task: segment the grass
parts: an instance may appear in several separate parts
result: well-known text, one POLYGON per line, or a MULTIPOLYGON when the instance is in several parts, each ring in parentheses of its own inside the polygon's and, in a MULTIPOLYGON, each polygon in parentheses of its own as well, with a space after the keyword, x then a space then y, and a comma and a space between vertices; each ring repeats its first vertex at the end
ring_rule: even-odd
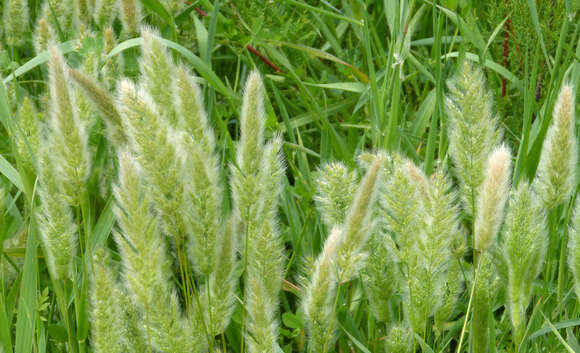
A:
MULTIPOLYGON (((356 158, 362 152, 382 149, 405 156, 430 176, 439 169, 452 169, 449 135, 451 122, 444 98, 450 93, 445 82, 454 76, 465 60, 483 69, 494 102, 493 109, 513 154, 513 186, 534 180, 562 83, 576 85, 575 107, 580 85, 580 5, 577 0, 548 2, 516 0, 502 1, 381 1, 371 0, 293 1, 213 1, 170 2, 141 0, 141 23, 156 29, 173 59, 198 75, 209 123, 215 132, 218 159, 224 167, 236 160, 244 85, 253 68, 258 70, 264 79, 266 139, 281 134, 286 169, 277 209, 279 231, 284 244, 285 263, 278 317, 280 321, 278 342, 283 352, 308 352, 308 321, 301 306, 311 271, 331 231, 315 205, 320 167, 337 160, 363 177, 356 158)), ((16 141, 23 135, 18 111, 27 96, 42 113, 36 118, 48 120, 48 52, 34 50, 34 27, 42 12, 43 0, 28 0, 28 17, 18 46, 8 40, 9 17, 4 17, 0 42, 0 74, 5 85, 0 85, 0 184, 4 193, 0 229, 0 352, 92 352, 89 279, 92 274, 91 253, 104 246, 113 252, 113 263, 121 262, 112 234, 120 230, 114 210, 117 204, 110 187, 117 179, 117 168, 108 168, 112 150, 99 115, 94 112, 89 143, 93 165, 78 206, 73 208, 73 218, 79 231, 79 249, 72 260, 75 276, 62 282, 51 279, 40 238, 38 193, 42 182, 28 167, 16 141)), ((575 179, 572 196, 548 213, 549 238, 558 240, 549 249, 545 272, 535 279, 522 344, 516 344, 504 291, 498 290, 489 305, 490 352, 580 352, 580 300, 575 293, 565 251, 579 184, 575 179)), ((330 352, 383 352, 390 325, 407 320, 402 308, 407 295, 398 289, 389 300, 390 322, 381 322, 373 318, 361 275, 339 285, 333 305, 335 340, 330 352)), ((429 316, 425 332, 414 332, 412 350, 428 352, 473 352, 471 319, 476 278, 471 216, 461 211, 460 222, 470 248, 462 258, 464 285, 452 315, 439 325, 429 316)), ((91 22, 86 32, 58 30, 54 39, 70 66, 86 72, 85 59, 93 55, 98 71, 122 58, 122 75, 136 81, 140 76, 139 59, 144 38, 125 34, 119 15, 111 24, 118 41, 109 53, 103 52, 103 29, 91 22)), ((209 344, 230 352, 247 352, 243 332, 249 320, 244 309, 244 278, 236 286, 236 305, 229 327, 209 344)), ((176 267, 174 280, 182 304, 188 302, 198 280, 184 280, 176 267)), ((228 192, 222 206, 224 216, 236 206, 228 192)), ((232 172, 220 167, 221 179, 230 180, 232 172)), ((2 13, 11 1, 5 0, 0 6, 2 13)))

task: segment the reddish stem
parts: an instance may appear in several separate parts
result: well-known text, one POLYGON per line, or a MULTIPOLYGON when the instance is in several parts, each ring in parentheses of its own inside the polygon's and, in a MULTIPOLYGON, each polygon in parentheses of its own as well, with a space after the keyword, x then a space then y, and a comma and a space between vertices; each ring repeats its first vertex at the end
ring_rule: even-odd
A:
MULTIPOLYGON (((511 19, 508 17, 508 18, 505 24, 505 28, 503 48, 503 66, 507 68, 508 63, 509 47, 509 33, 510 29, 511 19)), ((502 76, 502 96, 503 98, 506 94, 506 78, 502 76)), ((506 16, 510 16, 509 15, 508 12, 508 6, 509 0, 505 0, 506 10, 506 16)))
POLYGON ((257 56, 269 66, 277 72, 282 72, 278 67, 263 55, 258 51, 250 45, 248 44, 246 47, 249 51, 257 56))
POLYGON ((197 7, 195 7, 194 10, 203 17, 207 17, 208 16, 207 13, 204 12, 204 11, 197 7))

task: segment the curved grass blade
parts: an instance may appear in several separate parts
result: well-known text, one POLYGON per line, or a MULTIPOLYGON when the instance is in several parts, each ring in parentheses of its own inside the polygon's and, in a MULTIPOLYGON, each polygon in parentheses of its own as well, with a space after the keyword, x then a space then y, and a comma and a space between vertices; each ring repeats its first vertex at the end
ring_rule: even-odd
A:
MULTIPOLYGON (((192 65, 203 78, 213 87, 218 91, 234 101, 239 99, 232 89, 224 84, 205 62, 188 49, 168 39, 160 38, 160 42, 167 47, 173 49, 179 53, 192 64, 192 65)), ((143 40, 142 36, 137 38, 129 39, 119 44, 112 50, 108 54, 103 61, 105 61, 118 54, 128 49, 141 46, 143 44, 143 40)))
POLYGON ((25 256, 25 260, 23 268, 23 276, 21 286, 16 326, 15 353, 28 353, 33 351, 33 347, 35 334, 36 320, 37 290, 37 256, 36 251, 37 247, 36 232, 34 225, 34 219, 32 218, 30 223, 25 256))
MULTIPOLYGON (((48 51, 44 51, 31 59, 18 68, 9 76, 4 79, 4 84, 6 84, 13 80, 13 79, 23 75, 33 69, 42 64, 47 62, 49 57, 48 51)), ((57 44, 57 46, 63 54, 67 54, 71 52, 75 51, 78 46, 79 42, 78 40, 73 40, 57 44)))

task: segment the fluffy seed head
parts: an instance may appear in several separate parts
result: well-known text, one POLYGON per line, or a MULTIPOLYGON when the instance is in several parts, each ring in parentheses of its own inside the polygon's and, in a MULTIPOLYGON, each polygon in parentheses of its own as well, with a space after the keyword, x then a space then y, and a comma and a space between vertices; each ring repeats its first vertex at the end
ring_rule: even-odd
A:
POLYGON ((333 162, 323 166, 319 171, 319 175, 316 182, 317 192, 314 198, 324 221, 329 229, 332 227, 343 223, 356 191, 356 173, 346 167, 343 163, 337 162, 333 162))
POLYGON ((79 118, 76 104, 68 81, 68 68, 60 51, 52 44, 49 48, 50 99, 50 132, 48 142, 51 149, 51 156, 53 167, 58 174, 62 184, 64 195, 71 205, 76 205, 90 171, 90 161, 86 128, 79 118))
POLYGON ((111 25, 116 16, 116 13, 118 8, 117 4, 118 0, 99 0, 96 5, 95 18, 96 23, 102 28, 111 25))
MULTIPOLYGON (((107 59, 104 64, 102 70, 102 79, 105 84, 106 88, 112 91, 115 90, 117 81, 123 76, 122 71, 123 62, 121 55, 117 55, 107 59)), ((114 31, 111 27, 106 27, 103 33, 104 41, 103 55, 107 55, 115 48, 117 44, 114 31)))
POLYGON ((399 324, 391 327, 385 341, 385 347, 387 353, 408 353, 412 352, 413 344, 412 333, 410 329, 399 324))
POLYGON ((31 172, 36 170, 36 163, 35 159, 37 158, 40 145, 40 140, 41 124, 40 117, 32 101, 29 97, 25 97, 19 110, 18 115, 19 119, 18 121, 20 129, 17 138, 17 149, 20 161, 22 162, 25 169, 31 172))
POLYGON ((318 257, 315 264, 313 273, 309 283, 305 289, 305 295, 303 304, 305 315, 307 319, 309 339, 309 344, 313 352, 325 352, 333 341, 335 336, 336 326, 336 317, 333 312, 333 308, 338 284, 337 271, 335 262, 336 258, 336 251, 342 236, 342 231, 339 227, 335 227, 331 231, 325 242, 323 250, 318 257))
POLYGON ((474 68, 466 60, 461 66, 460 70, 454 78, 448 82, 450 93, 446 100, 446 107, 450 119, 449 134, 449 154, 453 162, 455 174, 459 180, 460 192, 464 207, 468 214, 473 215, 480 186, 483 181, 486 163, 489 152, 498 145, 501 138, 501 133, 497 127, 498 119, 492 112, 492 93, 486 89, 484 76, 482 70, 474 68))
POLYGON ((7 44, 11 46, 19 46, 24 44, 25 35, 28 30, 28 24, 29 14, 27 0, 8 0, 4 2, 3 29, 7 44))
POLYGON ((555 106, 553 116, 552 122, 549 128, 544 142, 537 173, 537 180, 535 187, 542 198, 547 208, 552 208, 569 199, 573 191, 576 181, 576 167, 578 156, 578 145, 575 133, 574 89, 569 84, 565 84, 562 88, 555 106))
POLYGON ((424 200, 428 199, 430 186, 427 177, 424 172, 411 161, 406 161, 402 167, 408 172, 408 176, 411 181, 415 184, 419 193, 424 200))
POLYGON ((474 245, 477 250, 484 251, 493 245, 503 220, 504 208, 509 192, 511 168, 511 152, 507 146, 503 145, 494 150, 490 155, 488 160, 484 179, 479 192, 474 229, 475 239, 474 245))
POLYGON ((48 43, 52 40, 53 36, 47 22, 44 18, 39 18, 36 27, 34 37, 34 44, 36 53, 39 54, 44 51, 48 48, 48 43))
POLYGON ((103 116, 106 125, 111 139, 115 146, 122 146, 126 141, 126 137, 123 132, 121 116, 113 99, 109 93, 90 77, 79 71, 74 69, 70 69, 69 73, 76 83, 82 88, 84 92, 103 116))
POLYGON ((131 38, 139 33, 139 24, 141 16, 141 11, 140 2, 135 0, 120 0, 121 12, 121 19, 124 29, 131 38))
POLYGON ((369 169, 361 183, 350 207, 343 228, 343 234, 337 248, 337 263, 341 271, 340 276, 340 281, 347 281, 353 278, 357 273, 366 255, 362 251, 370 234, 372 229, 375 202, 382 172, 382 158, 378 157, 369 169))
POLYGON ((122 306, 121 299, 124 294, 120 289, 115 278, 115 272, 112 270, 108 253, 103 249, 97 249, 93 256, 93 266, 94 272, 91 279, 91 315, 92 337, 91 343, 94 348, 96 353, 121 353, 125 342, 126 330, 124 319, 125 315, 124 309, 122 306))
POLYGON ((140 61, 140 66, 143 77, 142 85, 159 108, 163 109, 164 117, 168 122, 171 127, 175 127, 178 122, 177 114, 175 109, 173 92, 171 88, 174 87, 174 82, 176 69, 171 57, 161 43, 159 35, 153 30, 149 28, 142 28, 143 43, 142 52, 143 55, 140 61))
POLYGON ((511 196, 505 222, 505 230, 502 249, 507 265, 508 283, 507 283, 508 307, 518 345, 523 337, 525 321, 525 312, 531 298, 533 282, 542 270, 548 242, 548 235, 545 220, 545 214, 542 206, 529 184, 521 182, 511 196))
POLYGON ((260 163, 260 152, 264 142, 263 134, 265 123, 264 96, 262 80, 258 71, 252 71, 247 79, 244 92, 244 96, 240 120, 241 128, 241 132, 240 145, 238 149, 238 158, 239 167, 242 171, 255 170, 257 163, 260 163))

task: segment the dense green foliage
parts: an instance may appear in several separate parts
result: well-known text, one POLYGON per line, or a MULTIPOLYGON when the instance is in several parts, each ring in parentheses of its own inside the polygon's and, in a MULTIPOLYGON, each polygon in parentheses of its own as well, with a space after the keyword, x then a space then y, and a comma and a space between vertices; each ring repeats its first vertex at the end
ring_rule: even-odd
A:
POLYGON ((1 0, 0 5, 0 231, 0 353, 61 352, 580 352, 580 218, 577 119, 580 85, 580 0, 465 0, 314 0, 167 1, 153 0, 1 0))

